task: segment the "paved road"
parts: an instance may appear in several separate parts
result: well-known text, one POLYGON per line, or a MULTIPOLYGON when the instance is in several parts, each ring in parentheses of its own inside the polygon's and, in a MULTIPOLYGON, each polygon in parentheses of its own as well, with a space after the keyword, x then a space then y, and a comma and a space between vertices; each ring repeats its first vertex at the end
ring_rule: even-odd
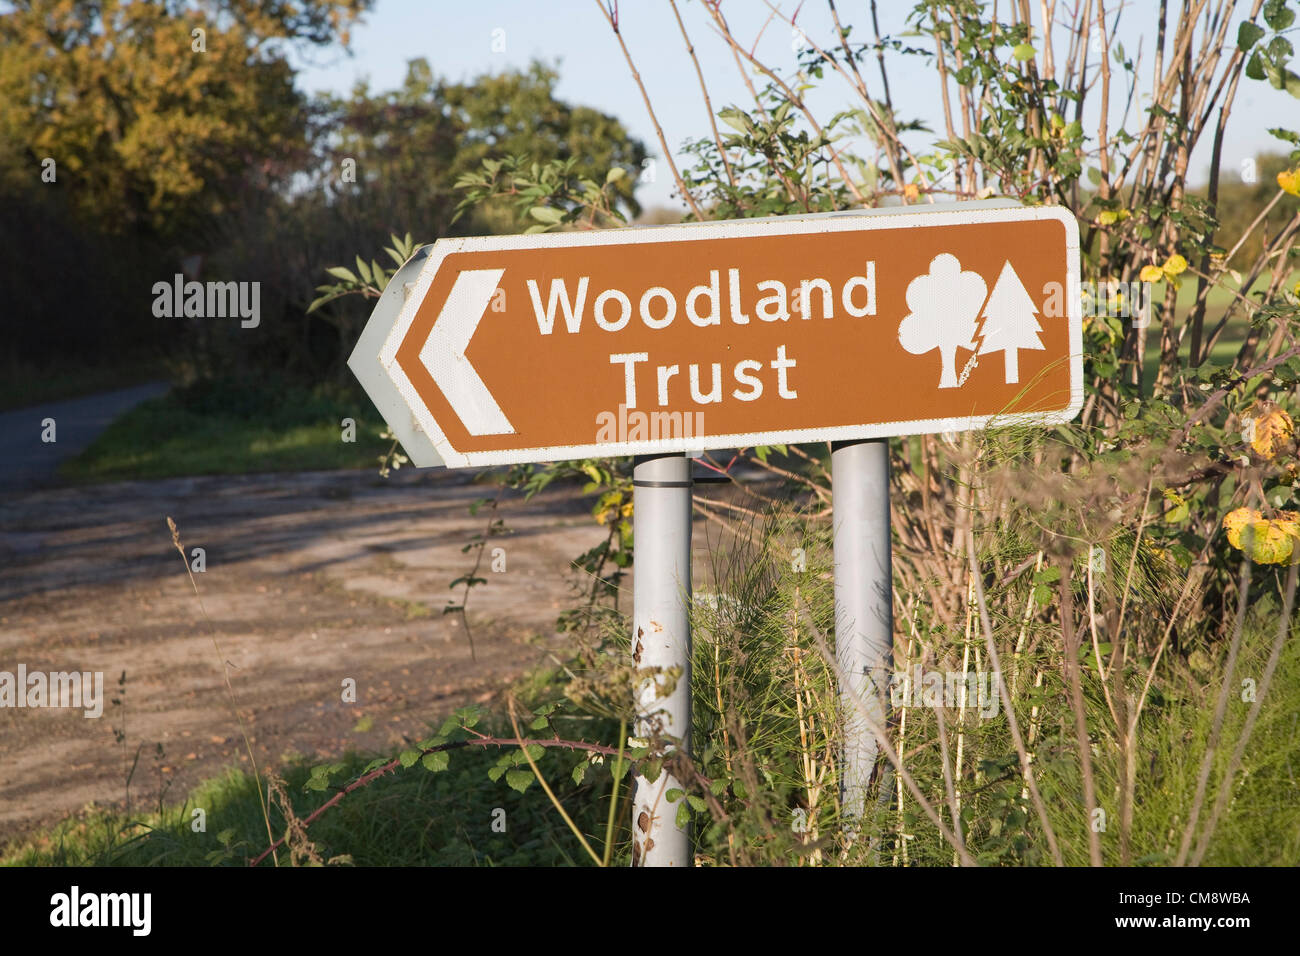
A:
POLYGON ((0 413, 0 491, 8 492, 49 486, 55 483, 55 471, 60 462, 81 452, 117 417, 145 400, 165 393, 169 386, 162 381, 68 400, 50 402, 21 409, 0 413), (43 420, 54 419, 56 442, 42 441, 43 420))

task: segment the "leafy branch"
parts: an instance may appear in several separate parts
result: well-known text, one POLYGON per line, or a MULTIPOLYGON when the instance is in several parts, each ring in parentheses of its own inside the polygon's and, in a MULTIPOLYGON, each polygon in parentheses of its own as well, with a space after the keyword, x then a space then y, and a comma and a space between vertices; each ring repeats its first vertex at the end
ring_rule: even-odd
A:
POLYGON ((315 290, 322 294, 312 301, 307 310, 309 314, 327 303, 344 296, 358 294, 366 298, 378 298, 394 274, 407 263, 413 254, 423 243, 414 243, 409 232, 400 238, 395 235, 390 235, 391 246, 383 250, 395 264, 395 269, 386 269, 373 259, 367 262, 357 255, 355 261, 356 271, 344 266, 335 266, 325 269, 327 273, 340 281, 336 283, 318 286, 315 290))

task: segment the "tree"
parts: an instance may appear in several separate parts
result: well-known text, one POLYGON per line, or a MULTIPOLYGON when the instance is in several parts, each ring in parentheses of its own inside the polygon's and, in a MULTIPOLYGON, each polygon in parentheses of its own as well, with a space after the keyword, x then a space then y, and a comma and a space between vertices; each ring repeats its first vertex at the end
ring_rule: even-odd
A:
POLYGON ((911 311, 901 322, 898 333, 900 342, 909 353, 920 354, 938 349, 942 358, 942 364, 939 388, 959 387, 960 382, 954 367, 957 348, 975 351, 976 316, 987 291, 986 283, 976 272, 962 271, 959 259, 944 252, 932 260, 928 274, 917 277, 909 283, 905 297, 911 311))
POLYGON ((1019 383, 1018 354, 1019 349, 1044 350, 1038 335, 1043 330, 1034 317, 1039 311, 1009 261, 1005 261, 996 283, 984 306, 979 355, 1003 350, 1005 366, 1005 383, 1019 383))
MULTIPOLYGON (((537 223, 528 210, 544 207, 546 214, 560 215, 556 207, 578 214, 587 183, 600 183, 600 213, 616 205, 632 215, 639 210, 629 169, 639 169, 646 150, 616 119, 590 108, 565 102, 554 97, 555 71, 541 64, 457 83, 437 79, 425 59, 410 60, 405 80, 399 89, 374 94, 362 83, 346 98, 324 97, 315 138, 314 182, 296 192, 284 215, 269 216, 267 229, 241 228, 233 241, 243 243, 242 258, 283 265, 281 272, 297 280, 291 301, 307 312, 301 320, 323 345, 314 367, 350 380, 344 361, 371 308, 365 299, 378 294, 384 282, 355 262, 357 251, 372 259, 393 235, 411 234, 422 242, 459 234, 515 232, 537 223), (313 296, 322 265, 334 262, 356 270, 356 281, 329 288, 340 295, 313 296), (456 218, 469 190, 464 183, 478 174, 493 180, 482 189, 495 192, 463 218, 456 218)), ((304 334, 283 337, 282 348, 265 350, 263 361, 282 354, 288 362, 301 362, 304 334)))
POLYGON ((9 191, 37 184, 42 161, 52 158, 58 172, 53 188, 69 193, 69 204, 85 219, 118 234, 139 228, 160 236, 177 236, 206 217, 221 214, 250 192, 285 181, 301 163, 305 148, 304 101, 295 89, 285 47, 294 43, 321 44, 334 40, 371 0, 303 0, 295 5, 238 0, 16 0, 0 19, 0 163, 0 184, 9 191))
MULTIPOLYGON (((639 169, 647 151, 616 118, 587 107, 567 103, 554 97, 555 70, 535 61, 527 70, 483 75, 461 84, 437 79, 424 58, 410 60, 405 81, 399 89, 374 95, 362 84, 347 99, 327 99, 326 135, 320 140, 322 184, 339 213, 352 221, 362 222, 372 244, 406 230, 432 239, 447 233, 463 193, 455 187, 463 175, 480 170, 484 162, 519 157, 542 168, 557 160, 572 161, 571 176, 602 181, 613 166, 639 169), (344 182, 337 171, 345 158, 355 163, 355 183, 344 182)), ((477 231, 514 230, 514 216, 503 214, 501 203, 476 209, 477 218, 460 227, 477 231)), ((614 188, 620 205, 632 216, 641 211, 633 195, 635 176, 625 176, 614 188)))

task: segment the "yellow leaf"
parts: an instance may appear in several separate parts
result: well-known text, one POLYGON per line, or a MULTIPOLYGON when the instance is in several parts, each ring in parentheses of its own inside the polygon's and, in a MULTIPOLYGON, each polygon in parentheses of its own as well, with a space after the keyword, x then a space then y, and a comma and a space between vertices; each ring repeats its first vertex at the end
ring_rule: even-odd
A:
POLYGON ((1292 511, 1279 511, 1274 520, 1275 525, 1293 536, 1300 537, 1300 512, 1292 511))
POLYGON ((1263 564, 1286 564, 1294 554, 1297 540, 1275 521, 1261 521, 1248 525, 1249 532, 1243 529, 1243 540, 1247 540, 1250 546, 1249 556, 1253 561, 1263 564))
POLYGON ((1262 521, 1262 515, 1257 510, 1245 508, 1239 508, 1225 515, 1223 519, 1223 525, 1227 533, 1228 540, 1233 547, 1238 549, 1242 548, 1241 539, 1242 529, 1248 524, 1262 521))
POLYGON ((1164 272, 1160 267, 1153 265, 1148 265, 1143 267, 1140 273, 1140 280, 1143 282, 1154 282, 1161 281, 1164 277, 1164 272))
POLYGON ((919 189, 916 184, 909 183, 904 186, 904 196, 910 201, 915 200, 919 198, 919 189))
POLYGON ((1300 196, 1300 166, 1295 169, 1279 172, 1277 175, 1277 183, 1282 190, 1293 195, 1300 196))
POLYGON ((1186 270, 1188 264, 1185 258, 1179 254, 1176 253, 1168 257, 1162 268, 1163 272, 1170 277, 1179 275, 1186 270))
POLYGON ((1243 415, 1246 425, 1243 431, 1247 435, 1253 449, 1263 458, 1273 460, 1290 445, 1295 430, 1293 421, 1284 409, 1270 401, 1260 401, 1253 404, 1243 415))

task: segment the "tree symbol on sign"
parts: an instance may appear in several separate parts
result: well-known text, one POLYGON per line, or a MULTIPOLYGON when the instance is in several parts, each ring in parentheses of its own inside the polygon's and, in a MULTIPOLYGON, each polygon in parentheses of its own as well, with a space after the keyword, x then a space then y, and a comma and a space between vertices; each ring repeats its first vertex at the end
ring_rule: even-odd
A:
POLYGON ((916 277, 910 282, 906 291, 906 302, 911 311, 899 325, 899 340, 904 349, 913 354, 921 354, 938 349, 943 360, 939 388, 954 388, 959 386, 955 365, 957 348, 975 351, 976 318, 987 292, 987 284, 977 272, 962 270, 959 260, 951 254, 943 253, 932 259, 928 274, 916 277))
POLYGON ((1019 382, 1018 349, 1041 350, 1045 348, 1038 336, 1042 329, 1035 317, 1039 311, 1010 263, 1006 261, 984 307, 979 355, 1002 350, 1005 364, 1005 382, 1009 384, 1019 382))

